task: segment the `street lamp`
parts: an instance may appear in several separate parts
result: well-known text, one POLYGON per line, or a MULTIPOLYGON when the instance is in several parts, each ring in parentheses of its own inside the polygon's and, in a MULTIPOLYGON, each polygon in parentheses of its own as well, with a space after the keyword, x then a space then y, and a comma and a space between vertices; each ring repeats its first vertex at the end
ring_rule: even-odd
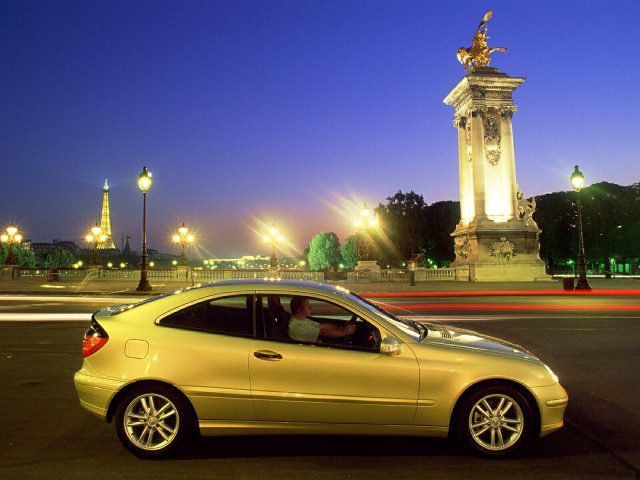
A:
POLYGON ((94 249, 91 261, 91 265, 100 265, 100 262, 98 254, 98 245, 106 240, 107 236, 101 233, 101 228, 97 222, 94 227, 91 228, 91 232, 85 238, 88 243, 94 243, 94 249))
POLYGON ((372 215, 365 202, 360 212, 360 216, 354 221, 354 226, 358 228, 367 229, 376 227, 378 224, 377 215, 372 215))
POLYGON ((181 226, 178 230, 178 234, 174 235, 173 240, 175 243, 180 244, 182 248, 181 255, 178 265, 181 266, 188 266, 185 250, 185 245, 194 242, 194 236, 188 233, 188 229, 183 222, 181 226))
POLYGON ((146 165, 138 178, 138 185, 143 194, 143 232, 142 239, 141 270, 141 275, 139 283, 136 290, 139 291, 151 291, 152 288, 147 278, 147 258, 146 235, 146 194, 152 183, 152 177, 151 173, 147 171, 146 165))
POLYGON ((270 243, 272 247, 272 251, 270 261, 270 268, 278 268, 278 262, 276 254, 275 247, 276 243, 280 244, 283 240, 283 236, 279 234, 275 224, 272 224, 268 234, 263 237, 264 243, 270 243))
POLYGON ((375 214, 372 215, 365 202, 359 216, 354 220, 354 226, 359 230, 358 234, 360 238, 357 244, 358 254, 360 261, 370 261, 374 259, 375 246, 369 233, 372 230, 376 229, 378 226, 378 220, 375 214))
POLYGON ((22 240, 22 235, 19 234, 17 227, 16 228, 13 223, 6 229, 7 234, 2 234, 0 238, 3 243, 8 243, 8 255, 4 265, 16 265, 16 261, 13 252, 12 246, 15 244, 20 244, 22 240))
POLYGON ((573 188, 577 191, 578 203, 578 207, 579 251, 578 271, 579 271, 577 284, 575 288, 581 290, 591 290, 591 289, 586 276, 586 271, 582 224, 581 203, 581 190, 584 183, 584 177, 576 164, 574 171, 571 176, 571 181, 573 188))

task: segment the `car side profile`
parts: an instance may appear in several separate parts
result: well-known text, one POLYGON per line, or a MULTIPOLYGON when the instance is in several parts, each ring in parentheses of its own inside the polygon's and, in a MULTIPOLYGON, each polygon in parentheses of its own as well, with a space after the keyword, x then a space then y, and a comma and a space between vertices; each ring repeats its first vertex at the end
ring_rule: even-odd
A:
POLYGON ((191 435, 311 434, 454 436, 471 451, 489 458, 508 454, 532 438, 546 435, 562 428, 568 396, 549 367, 524 348, 467 330, 398 318, 344 288, 309 282, 266 279, 247 281, 227 281, 184 289, 135 304, 105 308, 95 313, 83 340, 84 363, 74 378, 81 406, 108 422, 114 422, 119 439, 128 450, 141 457, 163 456, 184 444, 191 435), (304 298, 307 320, 346 334, 298 340, 291 336, 294 298, 304 298))

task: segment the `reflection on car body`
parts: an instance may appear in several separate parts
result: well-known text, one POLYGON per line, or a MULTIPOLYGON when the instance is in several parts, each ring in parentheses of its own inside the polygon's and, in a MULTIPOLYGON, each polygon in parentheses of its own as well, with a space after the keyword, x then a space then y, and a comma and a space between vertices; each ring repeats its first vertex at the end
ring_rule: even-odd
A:
POLYGON ((531 353, 518 346, 469 331, 399 319, 366 300, 340 287, 302 281, 256 280, 221 282, 182 290, 133 305, 96 311, 83 340, 84 363, 74 378, 82 407, 115 424, 118 436, 127 449, 141 456, 162 456, 183 444, 191 434, 214 435, 277 434, 351 434, 443 436, 454 435, 469 449, 484 456, 499 456, 513 451, 531 437, 542 436, 561 428, 568 397, 551 370, 531 353), (292 296, 305 296, 311 305, 311 322, 356 325, 353 334, 320 342, 293 341, 287 330, 291 316, 288 306, 292 296))

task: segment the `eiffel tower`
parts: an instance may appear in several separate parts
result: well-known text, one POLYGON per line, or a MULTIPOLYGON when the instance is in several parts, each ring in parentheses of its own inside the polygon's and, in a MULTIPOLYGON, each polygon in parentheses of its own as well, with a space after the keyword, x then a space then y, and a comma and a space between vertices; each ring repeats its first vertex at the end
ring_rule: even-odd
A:
POLYGON ((106 235, 106 241, 98 245, 98 249, 114 249, 116 248, 112 238, 110 220, 109 195, 109 187, 105 178, 105 183, 103 189, 103 200, 101 220, 101 226, 102 234, 106 235))

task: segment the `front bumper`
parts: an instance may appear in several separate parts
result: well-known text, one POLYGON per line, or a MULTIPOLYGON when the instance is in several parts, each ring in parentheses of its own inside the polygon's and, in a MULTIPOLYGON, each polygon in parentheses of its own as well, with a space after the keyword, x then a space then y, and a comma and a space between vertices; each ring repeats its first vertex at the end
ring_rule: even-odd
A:
POLYGON ((564 388, 558 383, 550 386, 532 388, 531 391, 538 403, 540 414, 540 436, 542 437, 547 435, 562 428, 565 409, 568 403, 568 395, 564 388))

